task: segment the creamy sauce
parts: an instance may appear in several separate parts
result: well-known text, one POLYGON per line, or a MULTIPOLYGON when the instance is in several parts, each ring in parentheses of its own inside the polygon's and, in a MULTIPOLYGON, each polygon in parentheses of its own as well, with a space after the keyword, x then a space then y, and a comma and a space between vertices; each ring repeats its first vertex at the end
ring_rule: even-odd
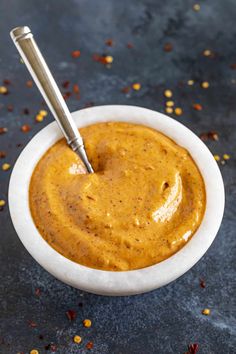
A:
POLYGON ((86 174, 80 160, 66 144, 64 139, 59 141, 48 150, 38 163, 32 175, 29 192, 30 208, 36 226, 42 236, 53 248, 66 257, 83 265, 94 268, 113 271, 138 269, 155 264, 169 257, 182 248, 195 232, 201 223, 204 214, 206 199, 203 179, 196 165, 187 151, 159 132, 144 126, 125 123, 112 122, 95 124, 81 129, 89 159, 96 172, 92 174, 86 174))

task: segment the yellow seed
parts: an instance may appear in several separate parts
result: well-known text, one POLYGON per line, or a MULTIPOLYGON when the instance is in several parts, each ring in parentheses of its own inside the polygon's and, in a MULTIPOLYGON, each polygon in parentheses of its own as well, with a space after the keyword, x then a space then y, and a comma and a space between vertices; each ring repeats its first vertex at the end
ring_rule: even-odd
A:
POLYGON ((78 344, 81 343, 82 339, 79 335, 75 335, 73 339, 74 342, 78 344))
POLYGON ((203 310, 202 309, 202 314, 207 316, 210 315, 211 312, 209 308, 208 310, 207 308, 203 310))
POLYGON ((209 83, 205 81, 206 82, 202 82, 201 87, 205 89, 209 87, 211 85, 209 83))
POLYGON ((42 122, 44 120, 44 116, 40 114, 37 114, 35 119, 36 119, 37 122, 42 122))
POLYGON ((11 165, 7 163, 4 163, 2 166, 2 170, 5 171, 9 169, 10 169, 11 165))
POLYGON ((212 54, 211 50, 206 49, 206 50, 203 51, 203 55, 208 57, 209 56, 212 54))
POLYGON ((6 203, 4 200, 0 200, 0 207, 4 206, 6 203))
POLYGON ((45 110, 40 110, 39 112, 39 116, 40 115, 44 117, 47 116, 48 112, 45 110))
POLYGON ((230 155, 228 154, 224 154, 223 156, 224 160, 229 160, 230 159, 230 155))
POLYGON ((39 351, 35 349, 34 349, 30 351, 30 354, 39 354, 39 351))
POLYGON ((166 113, 170 114, 173 113, 173 108, 171 107, 166 107, 165 111, 166 109, 166 113))
POLYGON ((8 92, 8 89, 4 86, 0 86, 0 94, 4 94, 8 92))
POLYGON ((175 114, 179 116, 182 115, 183 111, 180 107, 176 107, 175 110, 175 114))
POLYGON ((171 98, 172 96, 173 95, 171 90, 165 90, 164 92, 164 96, 168 98, 171 98))
POLYGON ((187 84, 190 86, 194 85, 194 80, 188 80, 187 84))
POLYGON ((88 328, 91 327, 92 323, 90 319, 86 319, 84 320, 83 321, 83 326, 88 328))
POLYGON ((137 91, 141 89, 141 84, 139 83, 134 83, 132 86, 133 89, 137 91))
POLYGON ((173 107, 174 105, 174 101, 166 101, 166 106, 169 107, 173 107))
POLYGON ((194 4, 193 6, 193 10, 197 12, 198 11, 200 11, 200 5, 198 4, 194 4))
POLYGON ((111 64, 113 61, 114 60, 112 56, 106 56, 105 59, 106 63, 111 64))
POLYGON ((23 64, 24 64, 24 62, 22 58, 20 56, 20 63, 23 64))
POLYGON ((214 159, 217 161, 220 161, 220 156, 218 155, 214 155, 214 159))

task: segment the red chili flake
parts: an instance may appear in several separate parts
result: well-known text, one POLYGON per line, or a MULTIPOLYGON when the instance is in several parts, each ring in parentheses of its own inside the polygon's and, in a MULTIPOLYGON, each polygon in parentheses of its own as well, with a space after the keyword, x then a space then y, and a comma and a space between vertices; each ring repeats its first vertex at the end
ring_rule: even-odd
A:
POLYGON ((49 350, 53 352, 55 352, 57 349, 56 345, 52 343, 49 343, 49 344, 45 346, 45 350, 49 350))
POLYGON ((100 55, 95 53, 93 56, 93 60, 97 62, 99 62, 103 64, 107 64, 106 60, 106 56, 104 55, 100 55))
POLYGON ((66 315, 69 321, 74 321, 76 319, 77 315, 75 311, 73 310, 68 310, 66 313, 66 315))
POLYGON ((122 94, 123 93, 127 94, 129 92, 131 88, 128 86, 121 89, 122 94))
POLYGON ((81 53, 79 50, 76 50, 72 52, 71 55, 73 58, 76 58, 80 57, 81 53))
POLYGON ((219 140, 219 136, 217 132, 215 131, 208 131, 210 132, 205 132, 200 134, 200 139, 204 141, 210 140, 217 141, 219 140))
POLYGON ((66 92, 63 94, 63 98, 66 100, 71 96, 71 92, 66 92))
POLYGON ((11 83, 11 81, 7 79, 4 79, 3 82, 3 84, 8 85, 12 84, 11 83))
POLYGON ((70 83, 69 81, 65 81, 62 83, 62 87, 66 89, 69 87, 70 83))
POLYGON ((28 108, 24 108, 23 110, 23 114, 28 115, 29 115, 30 112, 28 108))
POLYGON ((201 111, 203 107, 202 106, 201 104, 195 103, 197 104, 193 104, 193 108, 197 111, 201 111))
POLYGON ((30 125, 26 124, 21 127, 21 131, 25 133, 30 131, 31 129, 30 125))
POLYGON ((188 354, 195 354, 197 353, 199 349, 199 345, 196 343, 188 345, 188 354))
POLYGON ((10 112, 12 112, 14 108, 13 105, 8 105, 7 107, 7 111, 10 112))
POLYGON ((73 91, 75 94, 79 94, 80 92, 79 86, 76 84, 74 84, 73 87, 73 91))
POLYGON ((204 280, 202 279, 200 279, 200 286, 201 288, 205 288, 206 286, 206 284, 204 280))
POLYGON ((112 39, 107 39, 105 42, 106 45, 112 47, 114 43, 112 39))
POLYGON ((36 296, 40 296, 41 294, 41 289, 40 288, 36 288, 35 290, 35 294, 36 296))
POLYGON ((4 151, 0 151, 0 159, 5 158, 6 157, 6 153, 4 151))
POLYGON ((0 134, 5 134, 8 130, 6 127, 0 127, 0 134))
POLYGON ((29 80, 26 82, 26 86, 29 88, 31 88, 33 85, 33 81, 31 80, 29 80))
POLYGON ((234 63, 230 65, 230 68, 234 70, 236 70, 236 63, 234 63))
POLYGON ((165 43, 163 48, 165 52, 171 52, 173 49, 173 45, 170 43, 165 43))
POLYGON ((91 349, 92 349, 94 345, 93 342, 89 341, 91 342, 89 342, 86 344, 86 348, 90 350, 91 349))
POLYGON ((128 49, 132 49, 134 47, 132 43, 128 42, 130 43, 127 43, 127 47, 128 49))
POLYGON ((86 102, 84 106, 86 108, 88 108, 94 106, 94 102, 86 102))
POLYGON ((37 326, 37 325, 34 321, 28 320, 28 323, 29 327, 34 328, 38 327, 37 326))

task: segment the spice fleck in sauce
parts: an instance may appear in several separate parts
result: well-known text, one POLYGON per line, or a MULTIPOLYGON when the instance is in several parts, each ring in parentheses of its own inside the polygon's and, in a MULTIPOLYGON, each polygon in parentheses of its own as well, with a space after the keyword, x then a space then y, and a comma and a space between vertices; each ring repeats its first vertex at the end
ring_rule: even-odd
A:
POLYGON ((96 173, 87 175, 78 157, 66 144, 64 139, 59 141, 48 150, 38 163, 33 173, 30 185, 29 195, 31 212, 36 226, 43 237, 53 248, 66 257, 83 265, 94 268, 113 271, 122 271, 143 268, 157 263, 168 258, 184 246, 198 228, 202 220, 206 203, 204 182, 196 165, 187 151, 159 132, 145 126, 116 122, 96 124, 82 128, 80 131, 84 139, 89 159, 96 173))

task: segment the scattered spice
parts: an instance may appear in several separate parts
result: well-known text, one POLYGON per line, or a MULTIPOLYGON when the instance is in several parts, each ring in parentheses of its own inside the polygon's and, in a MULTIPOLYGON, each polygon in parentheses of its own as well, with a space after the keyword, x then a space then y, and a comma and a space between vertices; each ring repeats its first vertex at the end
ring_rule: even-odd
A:
POLYGON ((193 6, 193 10, 197 12, 200 11, 200 5, 198 4, 194 4, 193 6))
POLYGON ((9 130, 5 127, 0 127, 0 135, 3 134, 4 134, 9 130))
POLYGON ((195 354, 197 353, 199 349, 199 345, 196 343, 188 345, 188 353, 186 354, 195 354))
POLYGON ((6 157, 6 153, 4 151, 0 151, 0 159, 5 158, 6 157))
POLYGON ((165 111, 166 109, 166 113, 170 114, 173 113, 173 108, 171 107, 166 107, 165 111))
POLYGON ((224 154, 223 157, 224 160, 229 160, 230 159, 230 155, 228 154, 224 154))
POLYGON ((219 136, 217 132, 215 131, 210 131, 208 132, 204 132, 200 134, 200 139, 204 141, 210 140, 217 141, 219 140, 219 136))
POLYGON ((24 108, 23 110, 23 114, 28 115, 29 115, 30 112, 28 108, 24 108))
POLYGON ((164 96, 168 98, 171 98, 173 94, 172 95, 172 91, 167 89, 167 90, 164 91, 164 96))
POLYGON ((3 84, 8 86, 9 85, 11 84, 11 81, 7 79, 4 79, 3 82, 3 84))
POLYGON ((194 104, 193 105, 194 110, 198 111, 202 111, 202 107, 203 108, 201 104, 196 103, 194 104))
POLYGON ((182 108, 178 107, 176 107, 174 111, 177 116, 178 116, 182 115, 183 111, 182 108))
POLYGON ((112 56, 108 55, 110 56, 105 56, 105 61, 107 64, 111 64, 113 61, 114 60, 112 56))
POLYGON ((41 340, 45 339, 44 338, 44 337, 41 333, 39 336, 40 341, 41 340))
POLYGON ((13 105, 7 105, 7 110, 8 112, 12 112, 14 108, 13 105))
POLYGON ((6 202, 4 200, 0 200, 0 207, 1 207, 5 206, 6 202))
POLYGON ((194 85, 194 80, 189 80, 188 79, 187 84, 190 86, 194 85))
POLYGON ((36 296, 40 296, 41 294, 41 289, 40 288, 36 288, 35 290, 35 294, 36 296))
POLYGON ((94 54, 93 56, 93 60, 97 62, 99 62, 106 65, 107 64, 111 64, 113 61, 114 60, 112 56, 108 55, 104 55, 94 54))
POLYGON ((90 350, 91 349, 92 349, 94 345, 93 342, 89 341, 91 342, 89 342, 86 344, 86 348, 90 350))
POLYGON ((206 308, 202 310, 202 314, 207 316, 210 315, 211 312, 210 309, 206 308))
POLYGON ((69 87, 70 82, 69 81, 65 81, 62 83, 62 87, 66 89, 69 87))
POLYGON ((57 348, 55 344, 51 343, 49 343, 49 344, 45 346, 45 350, 49 350, 53 352, 56 352, 57 348))
POLYGON ((82 304, 81 302, 77 305, 82 308, 83 306, 83 302, 82 304))
POLYGON ((34 321, 28 320, 28 323, 29 327, 34 328, 38 327, 37 326, 37 325, 34 321))
POLYGON ((206 81, 201 83, 201 87, 205 89, 209 88, 210 85, 209 82, 206 81))
POLYGON ((134 47, 132 43, 127 43, 127 47, 128 49, 132 49, 134 47))
POLYGON ((138 83, 134 83, 133 82, 132 87, 135 91, 139 91, 141 88, 141 84, 137 82, 138 83))
POLYGON ((202 279, 200 279, 200 287, 202 288, 206 288, 206 284, 204 280, 202 279))
POLYGON ((28 88, 32 88, 33 85, 33 81, 32 80, 28 80, 27 82, 26 80, 26 85, 28 88))
POLYGON ((73 58, 77 58, 80 57, 81 53, 80 50, 76 50, 72 52, 71 55, 73 58))
POLYGON ((31 129, 30 125, 26 124, 21 127, 21 131, 25 133, 30 131, 31 129))
POLYGON ((220 156, 218 155, 214 155, 214 159, 217 161, 220 161, 220 156))
POLYGON ((45 110, 41 110, 40 109, 39 114, 44 117, 47 116, 48 112, 45 110))
POLYGON ((83 322, 83 326, 87 328, 91 327, 92 323, 90 319, 84 319, 83 322))
POLYGON ((73 338, 73 341, 78 344, 81 343, 82 339, 79 335, 75 335, 73 338))
POLYGON ((32 349, 30 352, 30 354, 39 354, 39 351, 35 349, 32 349))
POLYGON ((80 92, 80 90, 78 84, 74 84, 73 87, 73 91, 75 94, 79 94, 80 92))
POLYGON ((0 94, 6 95, 8 92, 8 91, 7 87, 3 86, 0 86, 0 94))
POLYGON ((9 163, 4 163, 2 166, 2 170, 5 171, 9 170, 11 166, 9 163))
POLYGON ((165 43, 163 48, 165 52, 171 52, 173 49, 173 45, 170 43, 165 43))
POLYGON ((76 319, 77 315, 75 311, 73 310, 68 310, 66 313, 66 315, 69 321, 74 321, 76 319))
POLYGON ((130 91, 130 87, 128 86, 127 86, 123 88, 122 87, 121 92, 126 94, 130 91))
POLYGON ((63 94, 63 98, 66 100, 71 96, 71 92, 66 92, 63 94))
POLYGON ((105 42, 106 45, 112 47, 114 44, 113 40, 111 39, 107 39, 105 42))

